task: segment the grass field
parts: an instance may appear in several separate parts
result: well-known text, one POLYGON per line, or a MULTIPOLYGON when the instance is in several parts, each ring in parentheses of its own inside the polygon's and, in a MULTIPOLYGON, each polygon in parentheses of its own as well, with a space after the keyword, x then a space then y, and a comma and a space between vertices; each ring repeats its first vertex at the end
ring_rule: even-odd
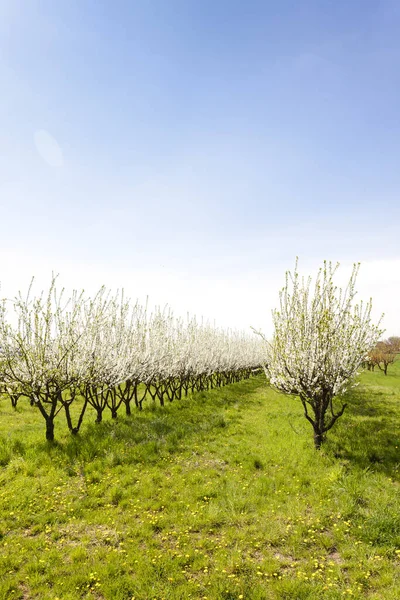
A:
POLYGON ((16 412, 5 398, 0 405, 0 599, 64 600, 86 598, 114 600, 243 599, 312 599, 361 598, 396 600, 400 599, 400 361, 389 368, 389 374, 365 372, 360 385, 349 396, 349 406, 320 452, 314 450, 311 430, 296 399, 277 394, 268 387, 263 376, 176 402, 162 408, 148 406, 141 413, 96 425, 88 417, 79 436, 73 439, 61 421, 56 425, 56 444, 44 443, 44 422, 35 410, 21 402, 16 412))

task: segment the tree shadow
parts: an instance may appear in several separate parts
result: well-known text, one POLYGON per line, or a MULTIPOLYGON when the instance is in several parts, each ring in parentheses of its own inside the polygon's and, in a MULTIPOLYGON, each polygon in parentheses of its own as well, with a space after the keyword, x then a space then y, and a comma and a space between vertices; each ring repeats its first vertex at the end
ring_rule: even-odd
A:
MULTIPOLYGON (((129 463, 152 463, 157 462, 167 455, 190 449, 190 441, 196 437, 196 441, 203 439, 210 440, 239 419, 240 408, 251 401, 251 396, 260 388, 260 383, 256 378, 205 392, 199 392, 190 397, 168 403, 163 408, 150 401, 141 412, 133 408, 131 416, 119 415, 117 419, 104 421, 100 423, 89 422, 84 424, 81 432, 74 437, 67 433, 62 439, 50 445, 44 442, 39 449, 49 454, 70 469, 77 465, 97 459, 105 460, 112 466, 129 463)), ((255 393, 253 401, 257 401, 255 393)))
POLYGON ((338 427, 333 430, 329 438, 329 446, 335 457, 357 465, 361 468, 383 473, 400 481, 400 409, 395 404, 396 400, 387 395, 384 391, 375 390, 368 387, 359 387, 352 390, 346 394, 347 408, 343 418, 338 423, 338 427))

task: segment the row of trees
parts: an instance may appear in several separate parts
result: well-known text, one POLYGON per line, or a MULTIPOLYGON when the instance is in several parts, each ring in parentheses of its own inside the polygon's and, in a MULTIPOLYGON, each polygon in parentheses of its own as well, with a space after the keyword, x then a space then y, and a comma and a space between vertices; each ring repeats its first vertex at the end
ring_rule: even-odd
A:
POLYGON ((159 401, 161 405, 194 391, 204 390, 224 385, 250 376, 252 369, 259 367, 265 358, 264 345, 256 336, 217 328, 189 317, 185 320, 175 317, 169 309, 157 309, 150 313, 146 307, 138 303, 133 304, 120 293, 113 295, 103 287, 93 299, 76 292, 69 298, 58 292, 54 278, 49 291, 33 298, 31 287, 26 297, 20 295, 12 301, 3 301, 0 308, 0 384, 14 406, 22 396, 41 413, 46 425, 46 440, 54 440, 54 420, 60 412, 64 414, 70 431, 75 434, 79 431, 88 406, 94 407, 97 422, 101 421, 105 409, 109 409, 114 419, 122 405, 129 416, 132 403, 140 410, 146 398, 159 401))
POLYGON ((158 309, 149 314, 146 306, 126 300, 122 294, 112 295, 103 287, 93 299, 76 292, 68 299, 57 293, 54 279, 48 293, 35 298, 18 296, 11 304, 4 301, 0 307, 0 383, 15 406, 19 397, 24 396, 38 409, 46 423, 46 439, 54 440, 54 419, 62 410, 72 433, 78 433, 88 406, 94 407, 98 423, 107 407, 114 419, 122 405, 130 415, 132 402, 140 410, 146 397, 159 401, 161 405, 194 391, 209 389, 249 377, 252 371, 262 366, 270 383, 278 390, 299 397, 305 417, 312 426, 315 446, 319 448, 336 421, 345 412, 346 402, 340 400, 348 389, 357 384, 356 376, 362 366, 373 369, 376 364, 385 372, 400 349, 400 338, 393 337, 379 343, 383 330, 371 321, 372 301, 355 303, 355 284, 360 264, 354 266, 348 285, 344 291, 333 283, 338 266, 325 261, 312 288, 310 279, 300 278, 296 265, 294 273, 286 272, 286 283, 280 294, 280 307, 273 311, 274 335, 270 341, 259 331, 259 337, 219 329, 191 318, 177 319, 169 309, 158 309))
POLYGON ((364 364, 364 367, 373 372, 376 366, 387 375, 389 365, 394 363, 400 350, 400 337, 392 336, 386 340, 378 342, 374 348, 369 352, 364 364))

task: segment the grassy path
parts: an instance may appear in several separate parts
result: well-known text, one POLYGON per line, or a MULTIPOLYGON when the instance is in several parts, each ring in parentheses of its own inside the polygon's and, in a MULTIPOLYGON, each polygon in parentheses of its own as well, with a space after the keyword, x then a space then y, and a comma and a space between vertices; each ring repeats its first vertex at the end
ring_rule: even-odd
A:
POLYGON ((72 438, 60 423, 55 431, 59 441, 52 447, 43 442, 43 422, 32 408, 21 405, 16 415, 4 399, 0 405, 0 598, 54 600, 89 598, 113 600, 244 599, 310 599, 363 598, 396 600, 400 599, 400 363, 395 364, 387 378, 381 373, 363 373, 361 386, 351 393, 349 410, 338 423, 321 453, 314 452, 310 427, 297 400, 273 393, 261 377, 170 404, 163 409, 149 406, 141 413, 96 425, 87 422, 79 439, 72 438))

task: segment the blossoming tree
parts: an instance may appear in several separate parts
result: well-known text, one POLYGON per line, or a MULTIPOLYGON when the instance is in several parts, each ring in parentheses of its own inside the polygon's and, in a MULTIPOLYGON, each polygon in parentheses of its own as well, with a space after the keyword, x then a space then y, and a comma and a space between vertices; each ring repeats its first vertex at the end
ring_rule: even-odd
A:
POLYGON ((327 433, 344 413, 346 402, 336 408, 334 399, 344 394, 347 389, 355 385, 354 378, 370 350, 374 347, 382 332, 379 328, 371 323, 371 301, 355 303, 355 284, 360 264, 354 265, 346 290, 338 289, 333 280, 338 267, 325 261, 317 276, 314 289, 311 289, 311 278, 306 279, 298 277, 297 262, 293 274, 286 272, 286 285, 280 293, 280 308, 273 311, 274 333, 272 341, 268 345, 265 370, 270 382, 277 390, 299 397, 304 409, 304 415, 313 428, 315 447, 319 449, 327 433))
POLYGON ((13 386, 18 389, 19 394, 27 397, 33 406, 37 407, 46 424, 46 439, 50 441, 54 440, 54 420, 62 408, 68 409, 74 398, 72 390, 81 373, 85 369, 79 349, 84 335, 81 320, 84 301, 82 294, 75 293, 65 303, 62 292, 57 294, 54 276, 48 293, 31 299, 31 287, 27 296, 18 295, 12 302, 16 326, 11 325, 7 318, 6 304, 4 300, 0 312, 0 341, 2 356, 2 380, 7 392, 13 386))

